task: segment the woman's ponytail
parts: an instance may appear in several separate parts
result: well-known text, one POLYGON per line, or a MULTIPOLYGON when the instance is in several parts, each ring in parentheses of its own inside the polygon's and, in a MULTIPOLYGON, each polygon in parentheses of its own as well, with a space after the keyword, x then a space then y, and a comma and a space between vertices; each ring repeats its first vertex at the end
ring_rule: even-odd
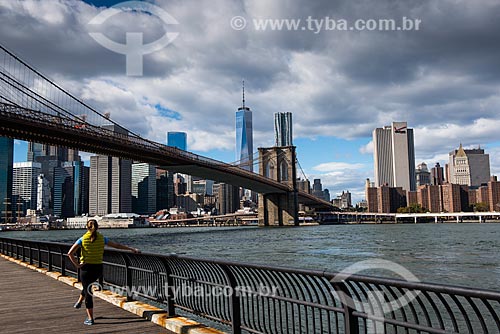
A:
POLYGON ((91 232, 90 240, 92 243, 96 240, 97 236, 98 224, 96 220, 94 219, 92 219, 87 222, 87 229, 90 233, 91 232))

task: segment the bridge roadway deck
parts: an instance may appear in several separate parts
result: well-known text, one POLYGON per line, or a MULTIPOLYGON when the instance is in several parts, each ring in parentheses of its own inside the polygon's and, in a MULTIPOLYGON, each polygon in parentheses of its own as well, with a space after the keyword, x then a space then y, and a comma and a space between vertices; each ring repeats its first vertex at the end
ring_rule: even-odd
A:
POLYGON ((5 333, 121 333, 173 333, 147 320, 134 315, 98 298, 94 298, 95 310, 95 326, 82 325, 86 315, 84 308, 77 310, 72 307, 77 299, 80 291, 54 279, 0 258, 0 301, 1 327, 0 332, 5 333))

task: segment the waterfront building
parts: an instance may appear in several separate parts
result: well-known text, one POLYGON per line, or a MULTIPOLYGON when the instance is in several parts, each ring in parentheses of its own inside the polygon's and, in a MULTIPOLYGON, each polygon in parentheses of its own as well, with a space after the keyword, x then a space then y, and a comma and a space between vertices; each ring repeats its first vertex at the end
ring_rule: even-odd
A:
POLYGON ((28 209, 32 210, 36 210, 37 202, 38 177, 41 173, 41 164, 34 162, 21 162, 13 164, 13 182, 12 193, 13 197, 17 197, 17 201, 22 204, 22 211, 25 215, 28 209))
POLYGON ((449 157, 448 171, 449 173, 449 183, 465 185, 472 187, 478 187, 489 182, 490 178, 490 169, 489 154, 485 154, 483 149, 480 148, 476 149, 464 149, 461 143, 459 148, 450 152, 449 157))
POLYGON ((468 186, 453 184, 448 183, 440 186, 441 190, 442 202, 442 211, 447 212, 455 212, 468 211, 469 207, 470 208, 468 195, 469 191, 468 186))
POLYGON ((187 192, 187 184, 183 175, 179 174, 175 174, 174 181, 174 192, 176 196, 183 195, 187 192))
POLYGON ((306 193, 311 194, 311 188, 310 181, 306 179, 302 180, 303 179, 298 178, 296 183, 297 185, 297 189, 306 193))
POLYGON ((157 181, 156 166, 146 163, 134 163, 132 166, 132 183, 131 187, 132 197, 132 212, 142 215, 151 215, 157 212, 157 181))
POLYGON ((468 191, 468 208, 472 208, 477 202, 478 204, 477 192, 478 194, 478 189, 473 189, 469 188, 468 191))
POLYGON ((428 169, 427 165, 423 162, 417 166, 415 174, 416 174, 416 185, 417 187, 423 185, 431 184, 431 174, 428 169))
POLYGON ((237 163, 240 167, 249 171, 253 171, 253 135, 252 116, 252 112, 249 107, 245 107, 245 100, 244 85, 243 88, 243 98, 242 107, 239 107, 236 113, 236 159, 237 163))
POLYGON ((204 203, 204 196, 193 193, 189 194, 178 195, 176 199, 177 207, 178 209, 182 209, 186 212, 188 213, 190 212, 197 211, 199 207, 202 207, 204 203))
POLYGON ((352 207, 351 193, 348 191, 342 191, 342 194, 338 195, 334 200, 333 198, 333 204, 337 207, 341 209, 347 209, 351 207, 352 207))
POLYGON ((418 204, 424 209, 429 212, 434 213, 443 211, 442 206, 441 191, 440 186, 432 185, 428 185, 419 186, 417 190, 417 196, 418 204))
POLYGON ((192 188, 190 192, 199 194, 200 195, 207 195, 212 196, 213 194, 213 189, 214 181, 201 179, 202 180, 197 180, 193 181, 192 188))
MULTIPOLYGON (((52 202, 52 190, 50 186, 49 181, 44 174, 39 174, 37 181, 37 199, 36 210, 41 214, 48 214, 52 212, 50 206, 52 202)), ((43 172, 43 167, 42 170, 43 172)))
POLYGON ((377 188, 377 195, 378 213, 396 213, 398 208, 402 207, 406 207, 406 195, 404 189, 401 187, 396 187, 382 186, 377 188))
POLYGON ((323 199, 326 201, 330 202, 330 193, 328 189, 324 189, 323 192, 323 199))
POLYGON ((431 170, 431 184, 436 185, 440 185, 444 184, 444 175, 443 167, 440 166, 439 162, 437 162, 433 168, 431 170))
POLYGON ((90 160, 90 179, 89 212, 92 216, 97 215, 101 216, 113 213, 118 213, 122 212, 129 213, 132 211, 131 182, 131 161, 119 158, 99 155, 100 156, 92 156, 90 160))
POLYGON ((156 189, 157 193, 156 198, 157 207, 156 211, 173 208, 175 204, 174 179, 174 173, 162 169, 156 168, 156 189))
POLYGON ((369 178, 366 179, 365 190, 365 199, 367 203, 367 212, 375 213, 378 212, 378 198, 377 189, 374 185, 370 180, 369 178))
POLYGON ((13 160, 14 140, 10 138, 4 137, 0 137, 0 222, 4 221, 12 217, 13 209, 13 198, 12 194, 13 184, 13 160))
POLYGON ((168 132, 167 135, 167 145, 170 146, 178 148, 178 149, 186 151, 187 149, 187 133, 183 132, 168 132))
POLYGON ((476 189, 476 202, 474 203, 483 203, 489 206, 490 201, 489 200, 489 187, 487 186, 482 186, 476 189))
POLYGON ((489 203, 488 201, 490 211, 500 211, 500 182, 496 180, 498 179, 496 177, 492 177, 488 183, 488 195, 489 203))
POLYGON ((407 191, 406 195, 407 203, 408 206, 417 205, 418 203, 418 195, 417 191, 407 191))
POLYGON ((402 187, 403 189, 412 191, 416 189, 415 165, 414 138, 413 129, 407 128, 407 122, 394 122, 389 126, 382 128, 378 128, 373 131, 375 182, 376 186, 402 187))
MULTIPOLYGON (((128 213, 132 212, 131 177, 132 162, 121 158, 99 155, 97 156, 92 156, 90 160, 90 179, 89 212, 92 216, 97 215, 101 216, 114 213, 128 213)), ((124 135, 129 135, 127 130, 115 124, 101 126, 105 129, 124 135)))
POLYGON ((325 193, 322 188, 322 186, 321 179, 314 179, 313 182, 312 191, 312 195, 317 197, 318 198, 325 200, 325 193))
MULTIPOLYGON (((80 162, 79 152, 77 150, 51 145, 29 142, 27 156, 28 161, 36 162, 41 164, 41 172, 44 177, 40 184, 40 190, 44 196, 39 196, 37 208, 42 214, 52 214, 60 216, 62 213, 62 201, 65 196, 62 184, 65 178, 65 172, 61 169, 64 162, 80 162)), ((65 185, 69 188, 69 184, 65 185)))
POLYGON ((274 114, 274 120, 275 142, 275 146, 293 146, 292 119, 292 112, 278 112, 274 114))
POLYGON ((235 186, 228 184, 223 183, 219 183, 214 186, 214 192, 216 195, 216 207, 218 214, 222 215, 226 214, 230 214, 235 212, 239 209, 240 205, 239 188, 235 186))
POLYGON ((62 166, 55 169, 54 188, 54 215, 65 218, 69 217, 78 216, 89 212, 89 186, 90 168, 84 165, 83 161, 69 161, 63 163, 62 166))
POLYGON ((78 150, 74 149, 45 144, 30 142, 28 143, 27 160, 30 162, 40 162, 37 158, 49 156, 52 157, 52 160, 65 161, 80 161, 79 153, 78 150))

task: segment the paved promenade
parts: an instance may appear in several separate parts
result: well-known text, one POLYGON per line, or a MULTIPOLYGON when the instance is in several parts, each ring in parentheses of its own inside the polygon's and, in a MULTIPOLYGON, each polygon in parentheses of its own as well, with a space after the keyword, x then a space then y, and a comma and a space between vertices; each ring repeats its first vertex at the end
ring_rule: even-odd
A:
POLYGON ((80 291, 63 283, 41 274, 0 258, 0 313, 2 318, 0 326, 0 332, 5 333, 132 333, 163 333, 168 334, 173 333, 147 320, 132 314, 98 298, 94 298, 96 322, 94 326, 88 326, 82 325, 86 315, 84 308, 77 310, 72 307, 77 299, 80 291))

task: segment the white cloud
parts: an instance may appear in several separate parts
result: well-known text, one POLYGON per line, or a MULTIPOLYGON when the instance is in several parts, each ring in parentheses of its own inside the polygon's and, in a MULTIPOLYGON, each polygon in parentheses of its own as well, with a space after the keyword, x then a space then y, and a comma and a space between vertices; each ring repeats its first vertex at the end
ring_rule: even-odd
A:
POLYGON ((374 152, 373 140, 370 141, 370 142, 365 145, 364 145, 359 148, 359 152, 362 154, 373 154, 374 152))

